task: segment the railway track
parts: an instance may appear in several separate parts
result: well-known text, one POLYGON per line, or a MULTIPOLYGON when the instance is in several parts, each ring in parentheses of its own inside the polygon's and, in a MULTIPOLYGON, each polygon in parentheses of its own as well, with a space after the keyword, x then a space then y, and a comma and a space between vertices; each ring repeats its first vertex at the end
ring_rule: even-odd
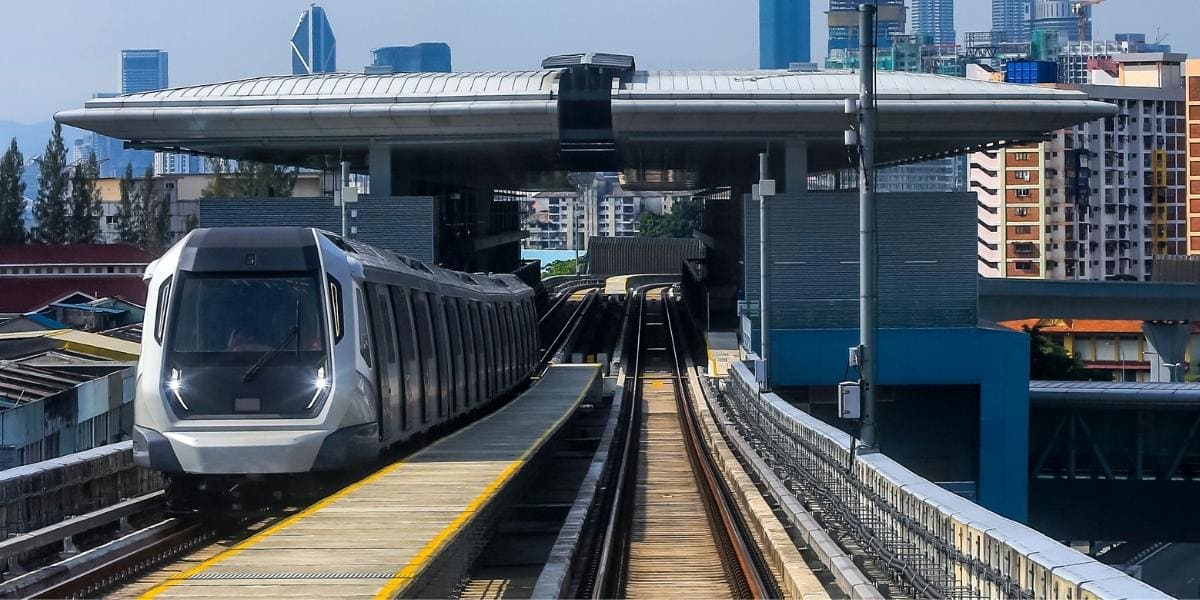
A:
POLYGON ((634 342, 634 364, 628 369, 625 389, 630 398, 625 439, 613 465, 613 491, 593 573, 589 576, 591 598, 668 596, 763 598, 779 596, 774 579, 740 518, 738 510, 705 447, 686 384, 681 382, 683 343, 673 327, 673 310, 664 288, 654 288, 641 295, 639 326, 634 342))

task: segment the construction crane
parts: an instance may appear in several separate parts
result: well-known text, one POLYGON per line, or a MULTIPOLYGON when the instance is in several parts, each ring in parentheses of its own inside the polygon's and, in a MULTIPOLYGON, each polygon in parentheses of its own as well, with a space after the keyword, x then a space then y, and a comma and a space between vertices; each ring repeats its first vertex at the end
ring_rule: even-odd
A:
POLYGON ((1085 41, 1087 30, 1087 22, 1089 14, 1088 9, 1105 1, 1106 0, 1072 0, 1071 8, 1077 19, 1078 33, 1078 41, 1081 43, 1085 41))

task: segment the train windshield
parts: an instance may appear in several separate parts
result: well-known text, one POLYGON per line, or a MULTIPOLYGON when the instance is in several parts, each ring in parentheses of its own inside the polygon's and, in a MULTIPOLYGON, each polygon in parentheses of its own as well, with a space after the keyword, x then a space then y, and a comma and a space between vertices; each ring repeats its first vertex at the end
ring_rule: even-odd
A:
POLYGON ((173 294, 164 379, 169 387, 168 393, 185 415, 304 416, 313 410, 326 377, 327 350, 320 282, 315 275, 281 276, 199 275, 182 273, 177 292, 173 294))

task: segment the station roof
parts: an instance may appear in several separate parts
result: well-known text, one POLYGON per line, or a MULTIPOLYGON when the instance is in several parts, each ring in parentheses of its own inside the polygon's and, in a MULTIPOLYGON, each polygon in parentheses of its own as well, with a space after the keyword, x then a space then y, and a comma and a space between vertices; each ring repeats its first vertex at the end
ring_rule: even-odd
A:
MULTIPOLYGON (((515 169, 557 171, 561 68, 531 71, 475 73, 332 74, 264 77, 89 100, 82 109, 58 113, 55 120, 153 148, 176 148, 235 158, 248 158, 292 164, 315 164, 342 154, 362 170, 368 143, 375 140, 413 154, 503 157, 515 169)), ((859 73, 848 71, 797 72, 777 70, 738 71, 632 71, 613 79, 610 93, 613 134, 621 164, 661 170, 719 168, 732 155, 746 154, 754 161, 764 142, 802 136, 808 140, 811 171, 844 166, 843 133, 850 123, 843 102, 857 95, 859 73)), ((878 73, 879 138, 877 155, 882 164, 972 150, 991 144, 1038 139, 1051 131, 1115 113, 1114 106, 1092 101, 1078 91, 977 81, 930 74, 883 72, 878 73)))

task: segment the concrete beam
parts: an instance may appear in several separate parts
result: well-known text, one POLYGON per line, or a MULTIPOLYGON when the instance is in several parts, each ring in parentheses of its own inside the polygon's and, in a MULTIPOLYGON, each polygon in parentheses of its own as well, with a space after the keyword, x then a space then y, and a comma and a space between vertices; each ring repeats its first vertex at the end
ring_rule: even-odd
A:
POLYGON ((1185 283, 1103 281, 1065 281, 980 278, 979 283, 979 318, 995 322, 1031 318, 1070 318, 1119 319, 1153 321, 1189 321, 1200 320, 1200 285, 1185 283))
POLYGON ((371 192, 372 196, 388 197, 393 195, 392 182, 392 149, 389 144, 373 140, 368 144, 368 171, 370 178, 371 192))

